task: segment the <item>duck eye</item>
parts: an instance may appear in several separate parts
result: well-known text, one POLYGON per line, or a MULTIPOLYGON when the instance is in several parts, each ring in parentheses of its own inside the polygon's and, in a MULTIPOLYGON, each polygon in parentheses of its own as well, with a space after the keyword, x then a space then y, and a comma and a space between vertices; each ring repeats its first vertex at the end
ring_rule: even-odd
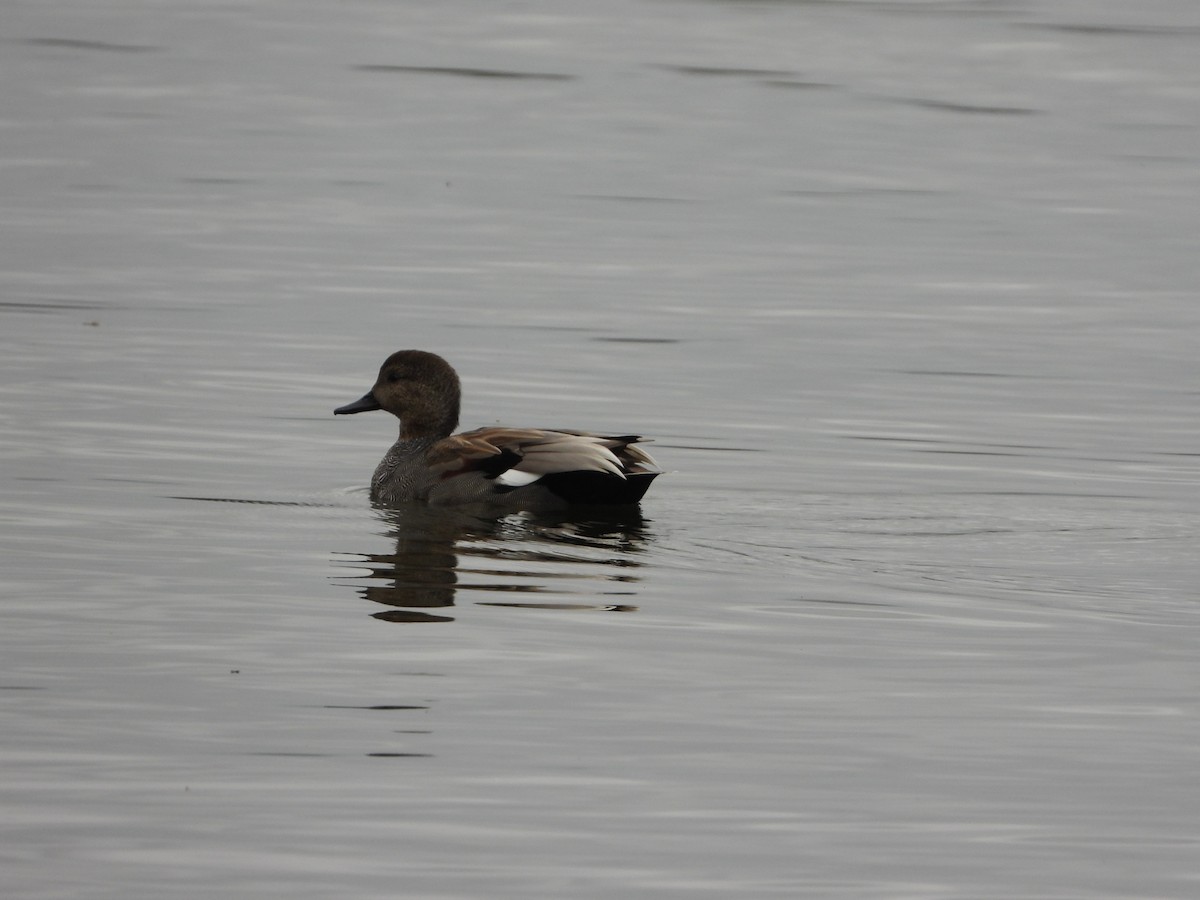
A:
POLYGON ((393 371, 388 373, 387 378, 388 383, 395 383, 404 379, 401 373, 393 371))

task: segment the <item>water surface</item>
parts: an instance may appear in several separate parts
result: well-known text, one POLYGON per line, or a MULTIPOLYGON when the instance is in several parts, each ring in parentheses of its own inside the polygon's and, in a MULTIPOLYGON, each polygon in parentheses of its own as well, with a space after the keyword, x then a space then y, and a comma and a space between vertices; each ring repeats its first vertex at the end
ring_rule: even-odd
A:
POLYGON ((1200 21, 1189 3, 761 3, 444 4, 419 10, 362 1, 335 4, 8 4, 0 161, 0 482, 0 755, 0 883, 7 898, 510 897, 1186 898, 1200 877, 1198 634, 1197 210, 1200 21), (334 420, 331 409, 362 394, 385 355, 406 346, 442 352, 465 380, 464 426, 508 424, 643 432, 666 470, 635 514, 490 519, 371 507, 364 486, 396 427, 385 414, 334 420))

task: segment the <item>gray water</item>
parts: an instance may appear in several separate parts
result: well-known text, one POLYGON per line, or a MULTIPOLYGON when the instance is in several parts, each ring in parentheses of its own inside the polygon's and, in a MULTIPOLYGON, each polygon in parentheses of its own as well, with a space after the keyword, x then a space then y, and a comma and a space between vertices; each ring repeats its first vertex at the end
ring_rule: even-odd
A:
POLYGON ((0 894, 23 900, 59 898, 1191 898, 1200 893, 1199 561, 1200 8, 1191 2, 943 2, 229 3, 10 1, 0 11, 0 547, 0 894), (331 409, 361 395, 386 354, 407 346, 445 354, 465 380, 464 426, 508 424, 643 432, 665 470, 636 514, 491 520, 372 509, 364 486, 396 427, 384 413, 334 420, 331 409))

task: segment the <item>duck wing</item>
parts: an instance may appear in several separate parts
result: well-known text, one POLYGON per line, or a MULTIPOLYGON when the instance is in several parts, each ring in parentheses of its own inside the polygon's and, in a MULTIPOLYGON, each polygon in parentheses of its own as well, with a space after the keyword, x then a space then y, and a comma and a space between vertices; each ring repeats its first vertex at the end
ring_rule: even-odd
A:
POLYGON ((610 436, 578 431, 487 427, 453 435, 439 441, 428 450, 426 460, 430 468, 444 479, 470 471, 480 471, 490 478, 502 478, 503 483, 514 484, 530 483, 544 476, 573 472, 596 472, 623 479, 630 474, 656 474, 660 471, 651 456, 636 445, 641 439, 638 435, 610 436))

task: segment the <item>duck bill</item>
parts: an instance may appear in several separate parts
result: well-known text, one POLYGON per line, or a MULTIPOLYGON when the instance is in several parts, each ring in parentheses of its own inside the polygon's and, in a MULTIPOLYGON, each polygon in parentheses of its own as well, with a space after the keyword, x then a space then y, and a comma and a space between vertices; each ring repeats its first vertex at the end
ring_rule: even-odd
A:
POLYGON ((349 404, 339 407, 334 410, 334 415, 341 415, 358 413, 368 411, 378 410, 382 408, 371 391, 361 398, 349 404))

